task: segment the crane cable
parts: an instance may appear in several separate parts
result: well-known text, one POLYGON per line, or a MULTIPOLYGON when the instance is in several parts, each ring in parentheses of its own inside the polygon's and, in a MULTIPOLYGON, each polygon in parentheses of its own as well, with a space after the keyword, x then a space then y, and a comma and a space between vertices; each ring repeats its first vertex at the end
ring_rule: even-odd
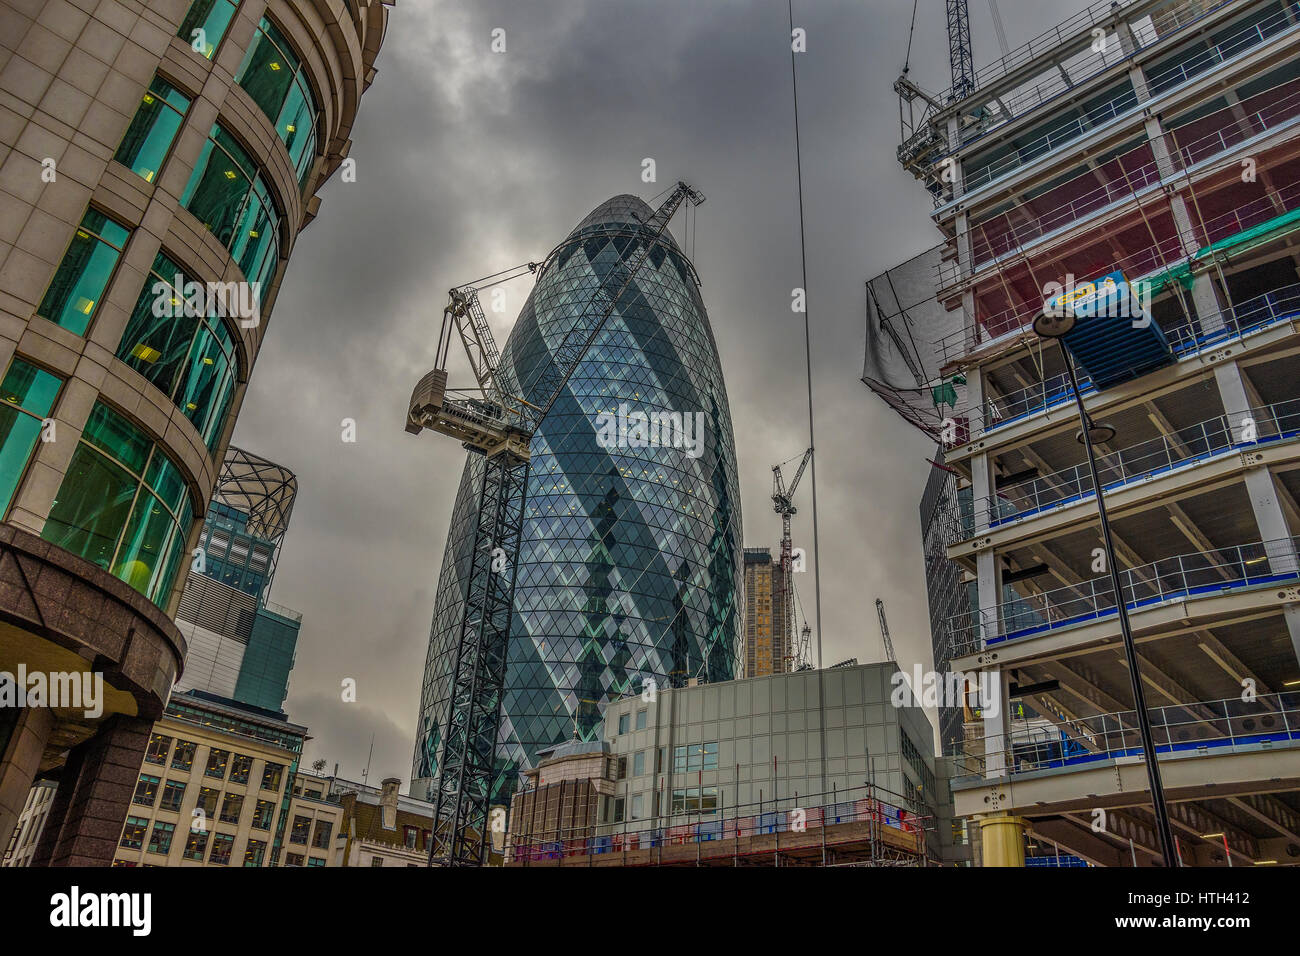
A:
POLYGON ((1003 23, 997 4, 997 0, 989 0, 990 11, 994 24, 1001 52, 1004 59, 1008 55, 1009 50, 1003 23))
POLYGON ((811 365, 811 343, 807 301, 807 271, 800 132, 799 125, 797 87, 797 74, 794 45, 793 0, 788 0, 788 8, 791 39, 791 66, 798 202, 800 230, 800 247, 803 290, 804 294, 804 328, 809 430, 809 448, 814 450, 810 462, 810 474, 812 507, 815 608, 817 623, 817 666, 822 668, 822 627, 818 525, 818 506, 814 428, 814 410, 811 365))
POLYGON ((907 74, 910 66, 910 55, 915 26, 917 9, 919 0, 914 0, 909 31, 907 47, 904 66, 902 70, 903 74, 907 74))

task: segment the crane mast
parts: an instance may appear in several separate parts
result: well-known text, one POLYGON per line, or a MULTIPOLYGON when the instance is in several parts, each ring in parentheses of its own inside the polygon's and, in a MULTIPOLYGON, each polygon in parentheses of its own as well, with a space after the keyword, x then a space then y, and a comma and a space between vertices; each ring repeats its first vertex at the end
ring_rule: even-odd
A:
POLYGON ((788 487, 784 481, 780 464, 773 466, 773 487, 772 498, 774 509, 782 518, 782 534, 780 558, 780 582, 776 602, 782 611, 781 632, 778 637, 774 632, 774 640, 779 639, 780 646, 773 649, 774 660, 779 658, 791 661, 790 670, 804 670, 809 666, 809 642, 806 634, 796 640, 793 576, 793 555, 791 531, 791 519, 798 511, 793 502, 793 497, 814 450, 809 448, 803 455, 795 474, 788 487))
POLYGON ((426 428, 460 441, 468 450, 484 456, 466 593, 454 658, 433 699, 450 701, 436 761, 436 785, 429 865, 478 866, 486 862, 491 843, 489 819, 497 779, 496 756, 517 567, 527 495, 531 439, 684 201, 701 205, 705 197, 685 182, 678 182, 668 197, 635 233, 645 245, 631 264, 620 261, 593 293, 537 378, 519 389, 540 398, 537 404, 511 392, 499 369, 500 355, 477 297, 478 290, 530 272, 541 278, 564 242, 542 264, 528 263, 450 290, 439 339, 435 367, 415 385, 408 408, 406 430, 416 435, 426 428), (460 339, 477 383, 474 391, 447 390, 447 359, 453 334, 460 339))
POLYGON ((959 101, 974 92, 975 80, 971 39, 968 0, 946 0, 946 10, 952 89, 951 102, 959 101))
POLYGON ((885 612, 885 606, 882 599, 878 598, 875 601, 878 617, 879 627, 887 661, 896 662, 896 654, 892 642, 885 612))

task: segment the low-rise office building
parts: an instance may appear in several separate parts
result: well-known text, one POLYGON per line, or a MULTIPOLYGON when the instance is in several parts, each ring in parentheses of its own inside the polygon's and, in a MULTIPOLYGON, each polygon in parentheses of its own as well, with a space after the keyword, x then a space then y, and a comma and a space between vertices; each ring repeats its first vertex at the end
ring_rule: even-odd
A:
POLYGON ((174 695, 163 717, 155 723, 112 865, 213 866, 329 865, 342 812, 335 803, 294 793, 294 780, 307 730, 272 713, 199 692, 174 695))
POLYGON ((592 856, 594 865, 696 863, 734 864, 925 863, 956 862, 964 855, 953 843, 952 813, 943 763, 933 756, 933 730, 923 710, 913 703, 891 703, 899 669, 891 662, 794 673, 644 693, 612 702, 605 715, 604 741, 561 746, 537 770, 511 808, 508 864, 536 864, 592 856))

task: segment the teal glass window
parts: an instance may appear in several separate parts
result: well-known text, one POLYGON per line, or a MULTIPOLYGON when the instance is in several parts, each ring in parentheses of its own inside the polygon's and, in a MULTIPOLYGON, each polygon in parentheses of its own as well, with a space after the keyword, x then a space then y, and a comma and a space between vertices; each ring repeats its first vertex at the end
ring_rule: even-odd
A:
POLYGON ((130 234, 129 230, 93 208, 86 212, 36 313, 79 335, 83 335, 90 324, 96 308, 101 301, 130 234))
POLYGON ((194 0, 177 34, 203 56, 211 59, 224 36, 238 5, 237 0, 194 0))
POLYGON ((192 282, 175 261, 160 251, 155 258, 118 347, 117 356, 165 394, 178 406, 199 432, 210 451, 220 440, 234 393, 238 371, 235 340, 226 322, 218 315, 198 315, 197 303, 187 300, 187 285, 192 282))
POLYGON ((95 405, 55 499, 41 537, 102 567, 160 605, 167 597, 182 559, 187 537, 194 520, 192 504, 179 470, 147 436, 106 405, 95 405))
POLYGON ((173 754, 171 766, 176 769, 187 770, 191 769, 197 745, 197 743, 178 739, 176 748, 173 754))
POLYGON ((134 803, 150 807, 154 806, 160 778, 150 775, 140 774, 133 798, 134 803))
POLYGON ((300 189, 305 186, 316 151, 318 106, 300 59, 279 29, 268 19, 263 17, 235 78, 275 126, 278 134, 285 145, 298 176, 300 189))
POLYGON ((182 803, 187 783, 168 779, 165 784, 161 800, 158 809, 170 811, 179 811, 182 803))
POLYGON ((6 514, 13 496, 29 462, 42 428, 42 423, 49 415, 62 384, 61 379, 15 357, 0 384, 0 515, 6 514))
POLYGON ((254 817, 251 824, 253 829, 270 830, 273 821, 274 809, 274 801, 258 800, 256 802, 254 817))
POLYGON ((159 77, 154 77, 114 157, 116 161, 129 168, 148 182, 153 182, 166 159, 190 104, 191 100, 159 77))
POLYGON ((278 262, 279 215, 271 199, 270 191, 249 155, 230 134, 217 124, 212 130, 181 198, 181 204, 215 235, 219 242, 230 251, 248 281, 258 283, 259 292, 265 290, 273 276, 278 262))

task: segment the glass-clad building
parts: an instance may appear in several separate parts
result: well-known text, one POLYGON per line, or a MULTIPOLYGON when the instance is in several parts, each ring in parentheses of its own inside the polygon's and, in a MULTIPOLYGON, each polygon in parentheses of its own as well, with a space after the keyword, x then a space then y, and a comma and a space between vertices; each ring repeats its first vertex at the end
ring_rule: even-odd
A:
MULTIPOLYGON (((642 200, 624 194, 601 204, 550 254, 502 352, 500 373, 508 391, 544 404, 537 380, 563 338, 583 313, 598 314, 616 297, 620 301, 532 439, 527 502, 517 574, 498 756, 511 770, 533 765, 539 750, 574 737, 599 741, 605 705, 653 680, 660 688, 736 677, 742 578, 741 515, 732 425, 720 363, 693 267, 667 231, 654 244, 625 296, 617 296, 626 272, 644 252, 653 232, 643 224, 653 212, 642 200)), ((483 460, 470 454, 458 490, 437 590, 414 757, 412 793, 422 796, 436 777, 449 700, 449 679, 459 638, 483 460)))
POLYGON ((175 619, 187 645, 185 669, 175 686, 177 690, 196 689, 277 713, 286 699, 301 625, 301 613, 270 603, 269 596, 277 561, 296 497, 297 477, 287 468, 232 445, 228 449, 199 539, 202 562, 191 566, 175 619))

